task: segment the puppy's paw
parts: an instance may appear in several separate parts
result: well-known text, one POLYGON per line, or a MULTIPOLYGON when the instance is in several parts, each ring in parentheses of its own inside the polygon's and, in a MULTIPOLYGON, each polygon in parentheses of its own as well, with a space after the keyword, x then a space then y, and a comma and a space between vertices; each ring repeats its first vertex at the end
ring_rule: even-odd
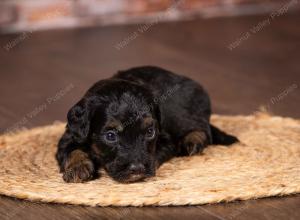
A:
POLYGON ((67 161, 65 167, 63 174, 63 178, 65 182, 74 183, 80 183, 85 182, 92 179, 95 171, 93 162, 89 159, 87 154, 82 151, 78 150, 74 150, 70 155, 70 156, 67 161))
POLYGON ((185 136, 183 140, 183 149, 186 153, 186 154, 190 156, 194 155, 203 151, 203 150, 207 145, 207 136, 205 132, 201 131, 192 131, 185 136))

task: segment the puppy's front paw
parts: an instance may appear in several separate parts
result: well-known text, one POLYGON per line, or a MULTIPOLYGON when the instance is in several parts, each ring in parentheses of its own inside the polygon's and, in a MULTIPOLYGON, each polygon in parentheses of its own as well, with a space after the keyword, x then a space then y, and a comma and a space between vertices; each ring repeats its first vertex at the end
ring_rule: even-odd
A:
POLYGON ((87 154, 82 151, 78 150, 74 150, 70 155, 70 156, 66 162, 65 168, 63 173, 63 177, 64 181, 71 183, 80 183, 85 182, 92 179, 95 171, 93 162, 89 159, 87 154))
POLYGON ((203 151, 203 150, 207 145, 207 136, 205 132, 199 131, 192 131, 185 136, 183 140, 183 148, 187 155, 191 156, 203 151))

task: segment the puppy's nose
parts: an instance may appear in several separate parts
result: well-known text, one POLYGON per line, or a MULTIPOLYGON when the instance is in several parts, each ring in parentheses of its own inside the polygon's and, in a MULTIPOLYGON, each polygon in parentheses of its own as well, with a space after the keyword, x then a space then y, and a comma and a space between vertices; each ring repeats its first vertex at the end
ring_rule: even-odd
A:
POLYGON ((131 174, 143 174, 145 172, 145 168, 143 164, 139 163, 133 163, 135 164, 131 164, 129 167, 129 170, 131 174))

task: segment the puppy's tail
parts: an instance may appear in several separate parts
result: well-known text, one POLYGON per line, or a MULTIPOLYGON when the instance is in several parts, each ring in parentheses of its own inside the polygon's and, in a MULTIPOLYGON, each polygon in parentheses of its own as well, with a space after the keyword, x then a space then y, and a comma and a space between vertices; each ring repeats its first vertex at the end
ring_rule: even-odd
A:
POLYGON ((217 145, 225 145, 227 146, 233 144, 237 142, 239 142, 238 138, 232 135, 230 135, 222 131, 218 128, 212 125, 210 125, 212 136, 212 144, 217 145))

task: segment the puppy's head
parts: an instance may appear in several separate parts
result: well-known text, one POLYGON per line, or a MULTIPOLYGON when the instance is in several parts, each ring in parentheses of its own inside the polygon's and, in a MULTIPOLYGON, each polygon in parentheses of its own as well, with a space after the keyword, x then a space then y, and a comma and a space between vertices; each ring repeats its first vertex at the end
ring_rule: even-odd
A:
POLYGON ((156 142, 159 132, 159 110, 153 101, 153 97, 150 91, 144 87, 130 82, 118 80, 109 80, 99 85, 92 87, 81 101, 71 109, 68 115, 68 127, 72 132, 78 143, 90 143, 92 153, 101 163, 109 175, 119 182, 131 182, 141 180, 155 174, 155 160, 156 142))

